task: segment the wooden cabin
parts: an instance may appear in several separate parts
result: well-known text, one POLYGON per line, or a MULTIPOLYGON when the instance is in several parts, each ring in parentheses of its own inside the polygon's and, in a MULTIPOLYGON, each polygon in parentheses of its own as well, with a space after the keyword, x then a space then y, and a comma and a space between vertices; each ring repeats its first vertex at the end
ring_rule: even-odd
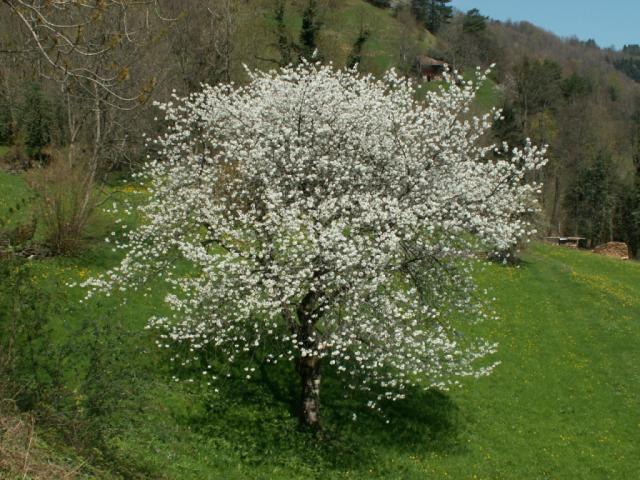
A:
POLYGON ((430 82, 432 80, 441 78, 447 66, 445 62, 430 57, 426 55, 418 55, 415 62, 416 70, 419 76, 430 82))

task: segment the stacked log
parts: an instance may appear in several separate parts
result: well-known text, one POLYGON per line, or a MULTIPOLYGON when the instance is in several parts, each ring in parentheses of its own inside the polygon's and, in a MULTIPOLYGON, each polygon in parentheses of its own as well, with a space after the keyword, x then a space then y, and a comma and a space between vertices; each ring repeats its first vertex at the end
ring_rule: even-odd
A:
POLYGON ((608 242, 608 243, 600 245, 594 248, 592 252, 599 254, 624 260, 628 260, 629 256, 629 252, 627 244, 623 242, 608 242))

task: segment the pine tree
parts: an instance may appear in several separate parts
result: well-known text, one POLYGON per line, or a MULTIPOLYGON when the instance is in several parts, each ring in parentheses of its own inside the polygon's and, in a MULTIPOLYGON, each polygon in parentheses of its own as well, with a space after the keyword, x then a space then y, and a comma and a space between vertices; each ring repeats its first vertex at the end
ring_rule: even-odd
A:
POLYGON ((429 2, 429 0, 411 0, 411 10, 416 19, 422 23, 426 23, 427 13, 427 5, 429 2))
POLYGON ((620 233, 620 237, 627 243, 629 250, 629 254, 631 258, 637 258, 640 247, 640 175, 634 182, 623 187, 620 196, 617 214, 618 218, 616 223, 620 233))
POLYGON ((12 125, 12 121, 8 106, 6 101, 0 101, 0 144, 7 144, 11 143, 13 126, 12 125))
POLYGON ((432 33, 437 33, 443 24, 448 22, 452 16, 452 7, 448 5, 451 0, 411 0, 411 9, 416 18, 423 23, 428 30, 432 33))
POLYGON ((480 11, 475 8, 468 11, 465 15, 463 21, 463 33, 476 34, 485 30, 486 30, 486 25, 487 17, 480 14, 480 11))
POLYGON ((278 0, 275 7, 274 15, 274 19, 276 23, 277 45, 280 56, 280 66, 284 67, 292 63, 293 59, 292 54, 292 43, 288 36, 285 21, 285 5, 284 0, 278 0))
POLYGON ((612 160, 609 152, 601 151, 596 156, 592 163, 578 171, 573 183, 565 198, 565 205, 573 218, 575 228, 574 233, 579 234, 589 239, 592 246, 611 240, 612 234, 611 217, 615 209, 616 198, 614 194, 615 182, 612 160))
POLYGON ((302 58, 311 59, 318 49, 317 46, 317 36, 320 29, 321 25, 317 18, 317 4, 316 0, 309 0, 308 4, 303 13, 302 24, 300 35, 300 57, 302 58))
POLYGON ((369 30, 361 26, 361 28, 358 36, 347 59, 346 65, 348 68, 352 68, 361 63, 362 56, 362 50, 365 44, 368 39, 370 34, 369 30))
POLYGON ((640 254, 640 103, 636 106, 636 110, 632 116, 632 120, 635 124, 636 128, 635 142, 633 158, 634 172, 634 178, 623 190, 621 196, 621 207, 619 212, 622 235, 629 247, 629 253, 632 258, 638 258, 640 254))
POLYGON ((25 142, 26 152, 29 157, 36 159, 42 159, 42 149, 51 142, 51 112, 50 105, 38 83, 34 82, 28 88, 26 94, 22 111, 22 127, 25 137, 25 142))

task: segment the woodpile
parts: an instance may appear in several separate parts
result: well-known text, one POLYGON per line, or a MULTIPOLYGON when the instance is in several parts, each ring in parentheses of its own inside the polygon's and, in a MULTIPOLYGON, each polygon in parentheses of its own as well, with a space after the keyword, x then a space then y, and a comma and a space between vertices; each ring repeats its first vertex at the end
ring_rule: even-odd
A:
POLYGON ((592 252, 599 254, 624 260, 628 260, 629 256, 629 252, 627 244, 623 242, 608 242, 608 243, 600 245, 594 248, 592 252))

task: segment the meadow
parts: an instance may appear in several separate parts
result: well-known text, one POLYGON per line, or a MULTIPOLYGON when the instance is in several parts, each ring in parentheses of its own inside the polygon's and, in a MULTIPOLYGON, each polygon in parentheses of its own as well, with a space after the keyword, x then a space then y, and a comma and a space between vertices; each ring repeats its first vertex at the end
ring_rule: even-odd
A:
MULTIPOLYGON (((406 400, 386 406, 386 418, 368 411, 357 398, 343 399, 341 385, 331 382, 328 370, 323 391, 324 432, 319 438, 298 430, 293 405, 297 394, 293 366, 265 369, 251 381, 225 381, 215 391, 204 382, 175 382, 168 355, 156 348, 154 334, 144 329, 148 318, 162 308, 163 289, 152 282, 145 291, 129 295, 124 306, 118 294, 83 302, 83 290, 69 285, 116 265, 121 255, 102 239, 112 231, 115 215, 99 211, 81 253, 73 256, 1 262, 0 303, 5 321, 18 304, 22 321, 39 325, 40 338, 31 339, 37 370, 24 377, 25 386, 52 392, 46 397, 33 393, 18 399, 22 408, 42 408, 46 398, 49 414, 38 428, 31 458, 67 466, 78 478, 229 479, 363 478, 542 479, 589 479, 634 478, 640 468, 640 376, 638 372, 640 331, 640 264, 542 244, 532 244, 517 267, 491 264, 478 274, 477 282, 494 296, 500 319, 480 325, 479 333, 500 345, 495 359, 501 363, 490 377, 465 381, 461 387, 447 391, 417 391, 406 400), (65 418, 65 428, 58 428, 51 418, 65 418), (75 421, 76 430, 70 434, 68 422, 75 421)), ((29 209, 14 207, 32 194, 20 176, 0 173, 0 215, 9 220, 29 209)), ((109 203, 143 198, 145 192, 129 185, 109 189, 109 203)))

